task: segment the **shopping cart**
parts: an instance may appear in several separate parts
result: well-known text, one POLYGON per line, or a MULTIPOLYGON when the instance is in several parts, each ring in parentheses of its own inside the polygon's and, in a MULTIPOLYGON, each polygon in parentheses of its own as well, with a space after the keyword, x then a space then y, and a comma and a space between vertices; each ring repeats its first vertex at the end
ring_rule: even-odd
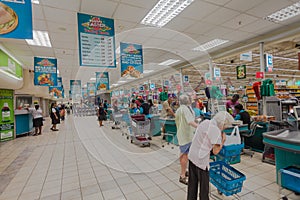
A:
MULTIPOLYGON (((246 176, 234 168, 224 162, 220 161, 215 161, 217 162, 211 162, 210 165, 209 176, 210 174, 210 182, 217 188, 219 195, 223 194, 226 196, 232 196, 232 195, 239 199, 239 196, 236 194, 242 191, 243 181, 247 180, 246 179, 246 176)), ((219 199, 217 195, 213 195, 211 191, 209 195, 219 199)))
POLYGON ((131 126, 132 130, 130 135, 130 139, 131 143, 134 143, 138 145, 145 146, 150 146, 150 142, 148 139, 148 137, 150 133, 150 120, 145 118, 145 115, 135 115, 131 116, 131 126))
POLYGON ((124 125, 123 120, 124 122, 124 115, 128 115, 128 111, 126 110, 121 110, 117 112, 113 112, 112 115, 112 120, 113 122, 112 129, 121 129, 124 125))

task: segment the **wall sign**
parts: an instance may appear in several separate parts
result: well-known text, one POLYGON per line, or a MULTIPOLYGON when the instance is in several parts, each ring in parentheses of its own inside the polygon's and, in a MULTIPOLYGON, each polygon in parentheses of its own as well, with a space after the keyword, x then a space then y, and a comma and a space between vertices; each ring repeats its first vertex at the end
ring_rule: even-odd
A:
POLYGON ((114 35, 115 37, 114 26, 114 20, 112 19, 96 16, 85 14, 79 13, 77 14, 78 26, 79 48, 80 66, 101 67, 107 67, 114 68, 116 67, 115 56, 115 40, 114 35))
POLYGON ((34 57, 34 85, 43 86, 56 86, 57 84, 57 59, 47 58, 34 57))
POLYGON ((32 26, 32 7, 31 0, 0 0, 0 9, 1 13, 0 28, 0 38, 6 38, 27 39, 33 39, 32 26))
POLYGON ((273 56, 270 54, 265 54, 265 60, 266 68, 266 72, 272 72, 273 70, 273 56))
POLYGON ((240 60, 245 61, 253 62, 252 61, 252 51, 248 51, 250 52, 247 52, 240 54, 240 60))
POLYGON ((220 78, 221 76, 220 68, 216 68, 215 66, 214 71, 214 77, 216 78, 220 78))
POLYGON ((256 78, 261 79, 265 78, 264 77, 264 72, 256 72, 256 78))
POLYGON ((0 117, 0 141, 5 141, 10 140, 14 138, 14 113, 13 94, 13 90, 4 89, 0 89, 0 106, 1 110, 0 117))
POLYGON ((137 44, 125 43, 120 43, 120 47, 121 55, 120 59, 121 67, 121 77, 127 77, 140 78, 143 72, 143 56, 142 45, 137 44))
POLYGON ((2 50, 0 48, 0 69, 1 69, 9 73, 18 78, 22 78, 23 74, 23 71, 21 65, 17 62, 15 60, 2 50))
POLYGON ((246 65, 240 65, 242 66, 238 66, 236 67, 237 79, 245 79, 246 77, 246 65))

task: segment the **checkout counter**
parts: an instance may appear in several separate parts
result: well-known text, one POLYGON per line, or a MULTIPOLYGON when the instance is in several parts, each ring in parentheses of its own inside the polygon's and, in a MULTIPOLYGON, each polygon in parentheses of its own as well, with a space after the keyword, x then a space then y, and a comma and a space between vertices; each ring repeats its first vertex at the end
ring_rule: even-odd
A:
POLYGON ((14 111, 15 117, 15 121, 16 137, 21 136, 19 135, 29 134, 33 129, 33 118, 31 113, 26 110, 22 109, 23 110, 16 110, 14 111))
POLYGON ((160 124, 164 124, 165 128, 165 138, 168 143, 172 143, 173 144, 178 145, 177 133, 177 129, 175 121, 175 118, 159 118, 159 120, 160 124))

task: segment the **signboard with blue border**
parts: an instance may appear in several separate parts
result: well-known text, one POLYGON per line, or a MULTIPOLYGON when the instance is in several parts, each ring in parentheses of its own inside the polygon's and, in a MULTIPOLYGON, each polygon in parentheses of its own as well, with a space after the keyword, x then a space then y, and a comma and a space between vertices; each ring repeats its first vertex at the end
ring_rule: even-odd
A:
POLYGON ((270 54, 265 54, 265 58, 266 68, 266 72, 272 72, 273 70, 273 56, 270 54))
POLYGON ((57 84, 57 59, 51 58, 46 58, 34 57, 34 85, 43 86, 56 86, 57 84))
POLYGON ((96 88, 95 83, 92 83, 88 82, 87 85, 87 92, 89 97, 94 96, 95 96, 96 90, 96 88))
POLYGON ((116 67, 115 52, 115 40, 114 21, 113 19, 97 16, 79 13, 77 14, 78 26, 79 52, 80 66, 97 67, 105 67, 114 68, 116 67))
POLYGON ((64 89, 62 83, 62 77, 58 77, 57 80, 57 86, 49 86, 49 94, 54 97, 57 98, 62 98, 66 97, 64 95, 64 89))
POLYGON ((141 78, 143 71, 143 54, 142 45, 137 44, 125 43, 120 43, 120 49, 121 55, 120 59, 121 67, 121 77, 141 78))
POLYGON ((33 39, 33 35, 32 14, 32 7, 31 0, 0 0, 0 2, 1 18, 2 18, 0 26, 0 38, 5 38, 26 39, 33 39))
POLYGON ((109 90, 109 76, 108 72, 96 72, 96 90, 99 91, 104 91, 109 90))
POLYGON ((220 78, 221 76, 220 68, 216 68, 215 66, 214 71, 214 77, 216 78, 220 78))

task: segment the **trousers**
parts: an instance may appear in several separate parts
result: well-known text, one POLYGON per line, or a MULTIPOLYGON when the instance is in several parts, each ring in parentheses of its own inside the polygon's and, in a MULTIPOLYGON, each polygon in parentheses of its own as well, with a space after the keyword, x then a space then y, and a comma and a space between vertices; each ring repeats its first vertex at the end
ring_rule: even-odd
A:
POLYGON ((200 189, 199 194, 200 200, 209 200, 209 173, 207 169, 205 170, 201 169, 195 165, 190 161, 189 162, 189 172, 188 185, 188 189, 187 200, 197 200, 198 191, 199 185, 200 183, 200 189))

